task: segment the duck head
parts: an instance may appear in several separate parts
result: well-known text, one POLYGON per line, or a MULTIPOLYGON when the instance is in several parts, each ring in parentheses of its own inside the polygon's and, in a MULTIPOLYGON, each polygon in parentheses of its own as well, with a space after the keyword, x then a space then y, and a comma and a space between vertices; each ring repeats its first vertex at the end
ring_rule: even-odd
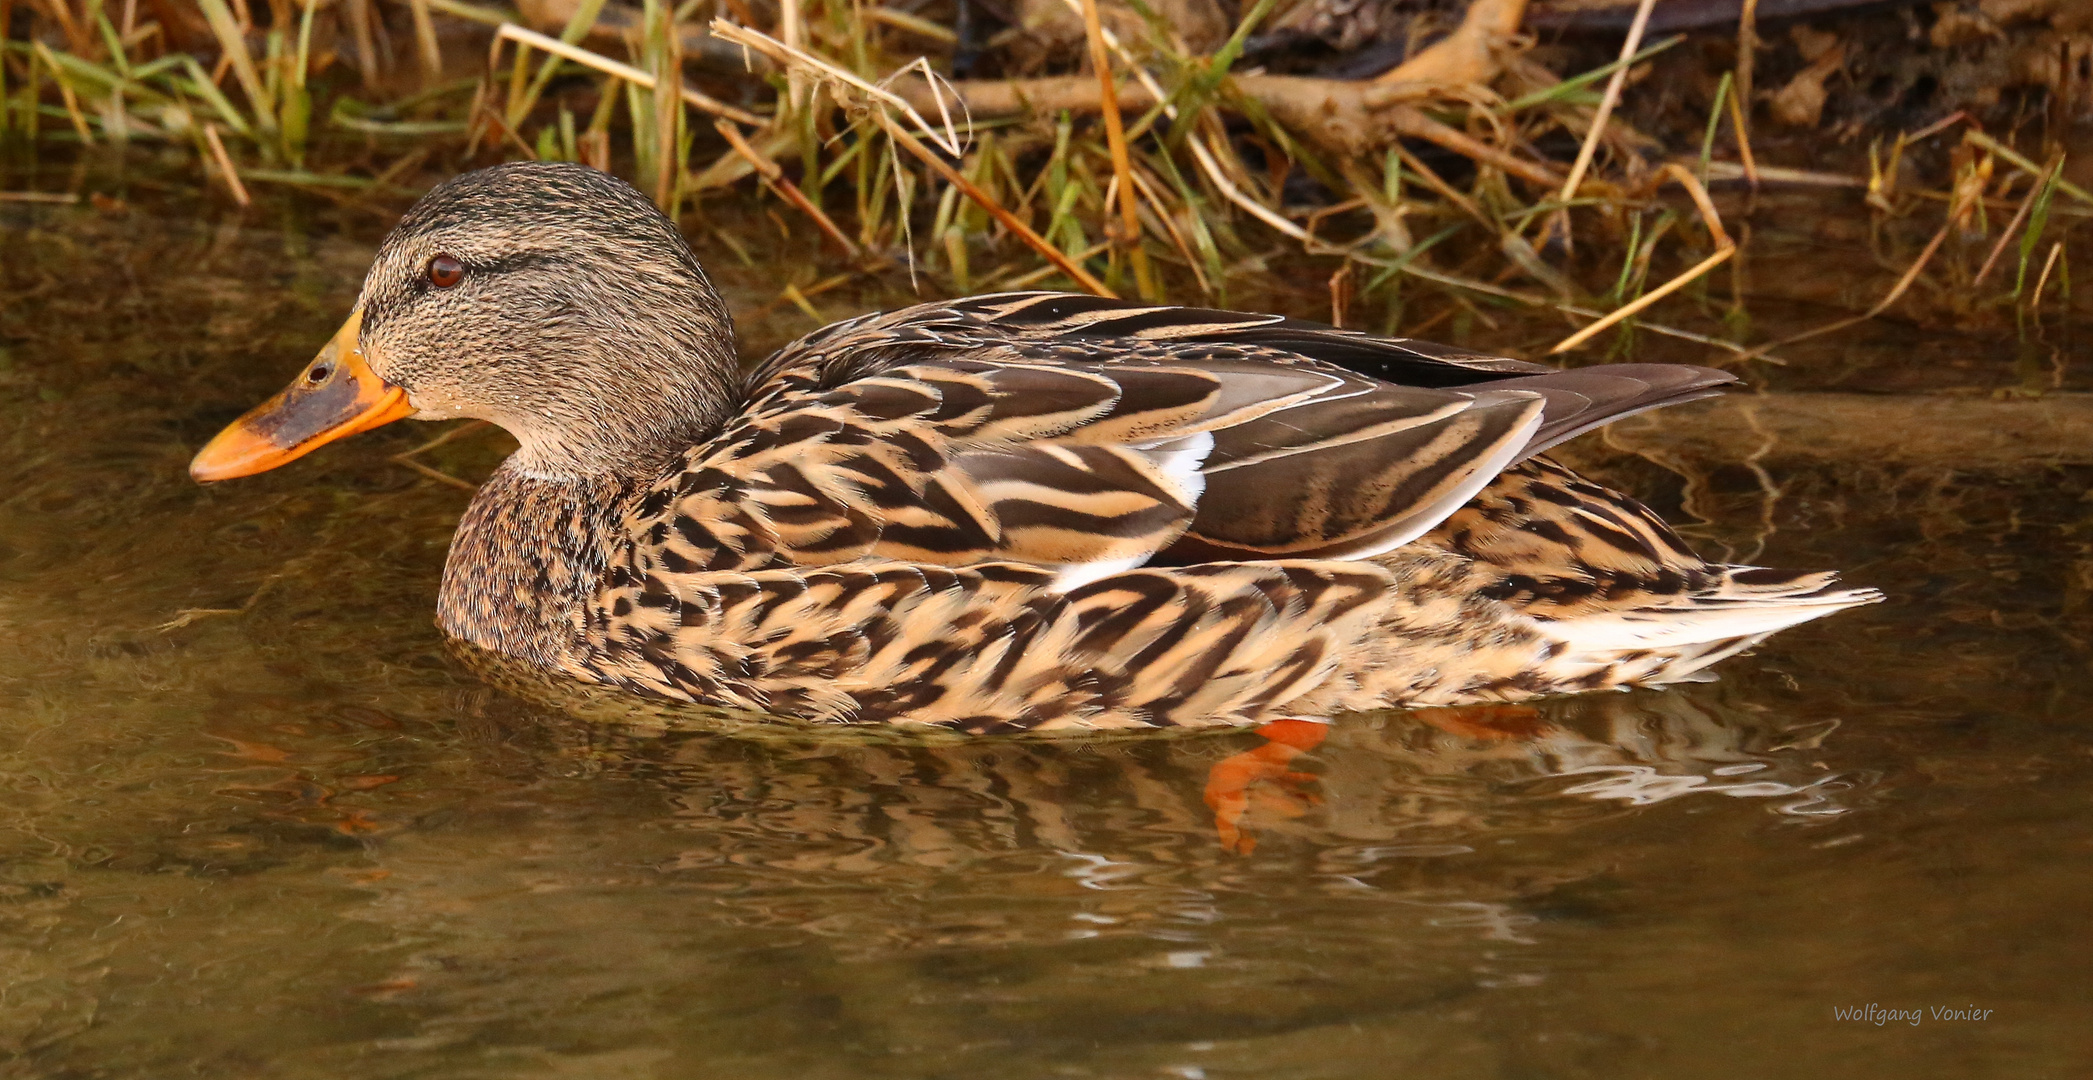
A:
POLYGON ((189 471, 199 481, 223 480, 273 469, 340 438, 406 417, 432 420, 471 417, 499 424, 520 442, 510 467, 547 479, 627 474, 654 467, 716 431, 735 404, 739 384, 730 316, 679 232, 643 194, 613 176, 576 164, 514 163, 465 174, 440 184, 417 202, 383 243, 347 322, 289 386, 227 427, 194 458, 189 471))

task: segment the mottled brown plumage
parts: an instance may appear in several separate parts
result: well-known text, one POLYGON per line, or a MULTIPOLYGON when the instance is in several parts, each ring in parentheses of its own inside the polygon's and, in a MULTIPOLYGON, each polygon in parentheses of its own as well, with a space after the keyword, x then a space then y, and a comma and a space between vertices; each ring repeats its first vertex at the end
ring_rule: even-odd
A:
POLYGON ((1876 598, 1830 577, 1705 564, 1644 507, 1534 455, 1556 442, 1625 414, 1706 396, 1731 377, 1700 367, 1623 365, 1567 371, 1267 316, 1027 292, 924 305, 831 326, 787 346, 745 377, 734 368, 726 312, 673 227, 621 181, 576 166, 510 165, 466 175, 431 192, 385 243, 363 291, 360 356, 425 416, 478 416, 505 426, 522 444, 473 499, 454 541, 439 600, 438 621, 451 635, 545 668, 658 696, 753 708, 819 721, 931 724, 968 732, 1246 723, 1394 705, 1457 704, 1686 679, 1779 628, 1876 598), (441 253, 466 267, 455 288, 431 287, 424 267, 441 253))

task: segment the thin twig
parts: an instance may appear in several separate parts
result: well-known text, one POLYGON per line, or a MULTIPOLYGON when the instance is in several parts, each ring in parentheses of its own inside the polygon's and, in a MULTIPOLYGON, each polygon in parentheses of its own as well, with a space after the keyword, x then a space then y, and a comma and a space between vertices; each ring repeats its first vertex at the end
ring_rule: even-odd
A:
POLYGON ((410 457, 418 455, 462 436, 470 434, 490 426, 490 422, 482 420, 470 420, 464 423, 454 425, 423 443, 399 454, 394 457, 410 457))
POLYGON ((1343 329, 1347 321, 1348 310, 1354 297, 1356 281, 1355 263, 1347 261, 1329 277, 1327 282, 1331 311, 1330 322, 1332 326, 1343 329))
POLYGON ((426 79, 433 80, 441 73, 441 55, 430 11, 428 0, 409 0, 420 62, 426 79))
MULTIPOLYGON (((1964 135, 1968 141, 1991 151, 2023 171, 2032 175, 2040 174, 2043 170, 2029 159, 1992 137, 1973 128, 1964 135)), ((2093 203, 2093 193, 2059 177, 2056 182, 2056 189, 2083 202, 2093 203)))
POLYGON ((91 146, 97 141, 80 108, 76 92, 48 47, 41 41, 32 42, 34 54, 41 59, 58 87, 67 115, 82 143, 91 146))
POLYGON ((408 468, 432 480, 469 492, 477 492, 478 486, 411 459, 396 455, 392 460, 396 463, 408 468))
POLYGON ((825 326, 831 321, 813 306, 809 298, 798 289, 796 285, 786 284, 780 295, 793 304, 818 326, 825 326))
POLYGON ((1688 189, 1718 250, 1671 280, 1562 340, 1549 351, 1555 354, 1574 349, 1609 327, 1628 319, 1708 272, 1735 254, 1737 247, 1722 226, 1719 216, 1705 190, 1691 172, 1674 163, 1666 165, 1664 171, 1688 189))
POLYGON ((1758 188, 1759 173, 1751 150, 1749 124, 1750 109, 1754 94, 1756 50, 1760 41, 1756 28, 1757 0, 1744 0, 1739 16, 1737 43, 1737 63, 1734 80, 1735 92, 1731 97, 1729 104, 1745 178, 1754 190, 1758 188))
MULTIPOLYGON (((657 206, 672 219, 678 215, 676 182, 683 163, 678 148, 678 131, 684 126, 683 103, 680 96, 657 92, 653 96, 655 128, 653 159, 655 164, 654 193, 657 206)), ((681 88, 683 64, 680 35, 674 23, 674 9, 668 4, 655 4, 648 31, 658 39, 658 47, 649 50, 658 81, 671 81, 681 88)))
MULTIPOLYGON (((1529 306, 1554 309, 1569 314, 1592 319, 1603 318, 1606 313, 1574 304, 1518 292, 1481 281, 1425 269, 1410 261, 1397 264, 1396 269, 1401 273, 1438 284, 1498 297, 1529 306)), ((1786 362, 1769 354, 1770 346, 1749 350, 1733 342, 1663 324, 1644 322, 1639 327, 1655 333, 1725 350, 1734 354, 1740 359, 1755 359, 1784 366, 1786 362)))
POLYGON ((1731 110, 1733 126, 1738 135, 1738 151, 1743 177, 1754 191, 1759 187, 1762 171, 1756 162, 1749 135, 1747 114, 1740 94, 1732 94, 1727 107, 1731 110))
POLYGON ((526 160, 538 160, 537 151, 500 115, 491 102, 485 102, 482 106, 482 116, 485 121, 497 129, 524 154, 526 160))
POLYGON ((925 17, 886 7, 869 7, 861 9, 867 18, 909 33, 950 46, 958 44, 958 36, 953 30, 925 17))
POLYGON ((266 132, 275 132, 277 123, 275 113, 270 107, 270 96, 247 47, 243 30, 233 18, 230 10, 222 0, 199 0, 199 5, 221 49, 220 67, 230 66, 249 101, 256 125, 266 132))
POLYGON ((1746 360, 1761 357, 1768 351, 1839 330, 1867 321, 1881 314, 1898 301, 1930 261, 1954 227, 1951 220, 1942 226, 1899 280, 1883 298, 1865 312, 1844 318, 1786 337, 1756 348, 1745 354, 1746 360))
MULTIPOLYGON (((1020 275, 998 285, 998 291, 1015 291, 1024 289, 1059 271, 1052 265, 1038 268, 1020 275)), ((1079 253, 1076 258, 1080 260, 1088 260, 1106 252, 1111 246, 1111 241, 1103 241, 1079 253)))
POLYGON ((1666 163, 1660 174, 1670 176, 1686 188, 1714 242, 1721 246, 1734 246, 1708 193, 1691 171, 1676 163, 1666 163))
POLYGON ((2019 206, 1970 284, 1972 292, 1982 284, 1999 261, 2009 242, 2027 219, 2054 171, 2061 166, 2064 159, 2060 154, 2044 170, 2042 175, 2038 176, 2019 206))
POLYGON ((1116 97, 1116 88, 1096 0, 1080 0, 1091 62, 1099 80, 1104 124, 1117 185, 1116 199, 1120 213, 1122 235, 1117 239, 1125 245, 1139 295, 1146 299, 1154 299, 1161 295, 1151 274, 1138 213, 1138 193, 1131 179, 1131 163, 1123 121, 1116 97))
MULTIPOLYGON (((737 127, 725 120, 717 120, 714 127, 728 143, 731 149, 749 163, 772 190, 814 221, 818 228, 852 260, 865 259, 865 251, 843 232, 829 216, 809 199, 783 172, 782 168, 747 142, 737 127)), ((877 261, 884 264, 888 261, 882 257, 877 261)))
MULTIPOLYGON (((651 90, 656 87, 656 80, 653 74, 512 23, 504 23, 497 32, 497 38, 520 42, 635 84, 643 89, 651 90)), ((684 101, 703 111, 752 126, 760 126, 766 122, 764 118, 717 100, 687 85, 681 85, 680 94, 684 101)))
POLYGON ((994 217, 1010 231, 1087 290, 1097 295, 1116 299, 1117 295, 1103 283, 1035 232, 1027 225, 907 132, 882 109, 874 108, 871 113, 893 140, 994 217))
POLYGON ((1484 165, 1489 165, 1547 188, 1561 183, 1568 189, 1569 183, 1546 166, 1520 158, 1482 142, 1452 127, 1433 119, 1421 110, 1410 106, 1396 106, 1389 109, 1384 117, 1393 131, 1427 140, 1484 165))
POLYGON ((1191 250, 1190 246, 1159 193, 1140 170, 1131 174, 1156 219, 1161 225, 1193 274, 1202 293, 1209 294, 1213 291, 1199 260, 1191 250))
MULTIPOLYGON (((1610 78, 1589 130, 1569 173, 1563 181, 1558 199, 1566 202, 1574 196, 1593 160, 1604 130, 1617 103, 1629 72, 1629 65, 1622 63, 1610 78)), ((1633 56, 1639 48, 1656 0, 1641 0, 1619 56, 1624 60, 1633 56)))
POLYGON ((2046 259, 2030 301, 2029 311, 2038 311, 2051 271, 2058 261, 2063 251, 2063 241, 2054 242, 2046 259))
POLYGON ((408 450, 392 455, 389 460, 412 470, 430 479, 471 492, 476 492, 479 486, 448 474, 415 460, 416 456, 461 436, 469 434, 490 426, 488 421, 474 420, 461 424, 454 425, 430 439, 408 450))
POLYGON ((206 123, 203 127, 203 135, 222 178, 227 185, 236 202, 243 208, 251 206, 251 200, 219 135, 216 123, 206 123))
POLYGON ((1405 147, 1397 144, 1393 149, 1404 166, 1417 176, 1439 196, 1465 215, 1473 219, 1488 229, 1494 229, 1495 225, 1471 200, 1454 188, 1426 163, 1405 147))
POLYGON ((1296 240, 1306 242, 1311 238, 1305 229, 1250 197, 1225 176, 1217 160, 1196 134, 1186 139, 1186 143, 1203 171, 1223 196, 1274 229, 1296 240))
MULTIPOLYGON (((824 76, 905 113, 948 154, 957 157, 963 152, 948 117, 942 134, 905 99, 884 87, 875 85, 854 74, 801 49, 791 48, 761 32, 716 18, 710 27, 716 37, 763 53, 790 71, 802 65, 824 76)), ((752 126, 762 123, 759 119, 732 117, 752 126)), ((936 74, 925 64, 919 69, 928 76, 936 74)), ((938 80, 930 79, 933 89, 938 80)))
POLYGON ((846 272, 835 275, 802 289, 789 284, 772 300, 754 310, 749 316, 747 321, 754 322, 765 318, 777 310, 781 304, 790 302, 796 304, 805 301, 848 283, 858 277, 857 272, 846 272))
POLYGON ((1741 162, 1715 160, 1708 163, 1708 182, 1745 180, 1752 181, 1757 185, 1783 184, 1803 186, 1867 189, 1870 183, 1866 178, 1841 174, 1774 166, 1756 165, 1749 169, 1741 162))
POLYGON ((1924 140, 1942 132, 1955 124, 1970 119, 1965 111, 1958 110, 1920 130, 1900 136, 1906 144, 1924 140))
POLYGON ((158 632, 167 633, 185 627, 206 617, 225 615, 241 615, 250 611, 264 594, 279 581, 302 567, 309 560, 310 554, 293 558, 274 572, 266 576, 240 605, 234 608, 191 608, 178 610, 172 619, 151 628, 158 632))
MULTIPOLYGON (((796 52, 804 52, 805 22, 800 0, 780 0, 778 27, 784 48, 796 52)), ((789 65, 786 69, 787 101, 791 113, 797 115, 803 111, 807 103, 807 86, 804 74, 789 65)))
MULTIPOLYGON (((1248 196, 1226 177, 1213 155, 1195 134, 1185 139, 1202 171, 1225 197, 1271 227, 1297 240, 1307 241, 1310 235, 1299 226, 1248 196)), ((1164 116, 1174 121, 1179 115, 1179 110, 1169 102, 1169 97, 1146 69, 1138 64, 1113 32, 1100 26, 1098 36, 1101 41, 1115 51, 1154 101, 1163 103, 1164 116)), ((1112 85, 1108 79, 1102 85, 1112 85)))
POLYGON ((1656 289, 1647 292, 1633 301, 1616 309, 1604 317, 1564 339, 1549 350, 1550 354, 1557 354, 1574 349, 1602 331, 1631 317, 1711 270, 1735 254, 1736 249, 1733 243, 1717 251, 1656 289))

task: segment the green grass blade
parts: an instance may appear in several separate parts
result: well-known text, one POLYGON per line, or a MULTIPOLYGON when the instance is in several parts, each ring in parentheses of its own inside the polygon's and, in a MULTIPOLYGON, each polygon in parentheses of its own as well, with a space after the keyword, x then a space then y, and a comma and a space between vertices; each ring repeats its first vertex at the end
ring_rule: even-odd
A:
POLYGON ((1406 251, 1384 264, 1382 269, 1364 288, 1361 292, 1370 292, 1379 288, 1411 266, 1418 258, 1435 246, 1464 229, 1470 222, 1460 221, 1449 225, 1423 240, 1414 244, 1406 251))
POLYGON ((274 170, 241 168, 238 173, 243 181, 258 181, 301 186, 359 189, 369 189, 377 186, 371 178, 334 174, 322 174, 299 170, 274 170))
MULTIPOLYGON (((548 56, 538 70, 519 101, 510 102, 507 115, 512 125, 518 122, 533 109, 564 61, 557 56, 548 56)), ((559 38, 563 43, 574 45, 583 40, 598 20, 607 0, 582 0, 561 31, 559 38)))
MULTIPOLYGON (((275 132, 274 111, 263 81, 255 65, 253 57, 225 0, 197 0, 211 29, 231 62, 236 77, 248 98, 254 113, 256 127, 265 132, 275 132)), ((209 83, 206 76, 200 82, 209 83)))
POLYGON ((116 70, 125 78, 131 78, 129 59, 122 45, 120 37, 104 11, 96 10, 96 22, 110 55, 110 59, 116 70))
POLYGON ((1278 0, 1258 0, 1257 4, 1242 18, 1228 39, 1208 63, 1208 76, 1217 80, 1227 73, 1241 56, 1248 36, 1269 15, 1278 0))
POLYGON ((1512 113, 1558 100, 1599 80, 1606 78, 1622 66, 1632 66, 1675 46, 1686 39, 1684 35, 1674 35, 1624 59, 1617 59, 1607 64, 1564 80, 1554 85, 1517 98, 1499 108, 1499 114, 1512 113))
POLYGON ((358 116, 341 108, 339 101, 328 117, 328 127, 371 134, 400 137, 413 137, 464 133, 469 125, 464 121, 417 121, 413 120, 399 121, 374 120, 358 116))
POLYGON ((2031 259, 2038 246, 2039 240, 2046 227, 2052 200, 2058 186, 2061 169, 2060 163, 2046 170, 2046 178, 2031 207, 2029 219, 2019 242, 2019 259, 2015 285, 2012 296, 2017 301, 2022 295, 2031 259))
POLYGON ((295 66, 293 70, 294 85, 301 89, 305 86, 309 72, 310 47, 314 15, 318 5, 318 0, 304 0, 303 9, 299 25, 295 66))
POLYGON ((1705 129, 1700 151, 1698 176, 1704 186, 1707 182, 1712 160, 1712 152, 1715 136, 1718 131, 1728 97, 1733 90, 1733 72, 1725 70, 1718 85, 1705 129))
POLYGON ((207 74, 193 57, 182 55, 181 61, 189 76, 184 85, 177 83, 179 88, 205 101, 232 130, 244 137, 252 138, 252 129, 234 106, 212 82, 207 74))

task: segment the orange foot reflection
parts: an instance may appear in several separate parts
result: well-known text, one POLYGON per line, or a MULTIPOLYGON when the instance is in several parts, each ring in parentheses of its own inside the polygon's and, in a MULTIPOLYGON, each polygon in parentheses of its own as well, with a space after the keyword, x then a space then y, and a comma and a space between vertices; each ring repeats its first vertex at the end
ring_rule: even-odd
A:
POLYGON ((1527 705, 1505 704, 1422 708, 1413 710, 1412 715, 1439 729, 1464 738, 1483 741, 1530 740, 1545 734, 1551 728, 1537 709, 1527 705))
POLYGON ((1293 759, 1321 744, 1327 732, 1327 725, 1307 720, 1276 720, 1255 730, 1269 741, 1264 745, 1228 757, 1211 766, 1205 790, 1205 802, 1215 814, 1215 826, 1222 846, 1232 852, 1248 854, 1255 850, 1257 839, 1242 830, 1242 821, 1254 803, 1258 809, 1286 818, 1299 817, 1322 799, 1302 786, 1315 780, 1314 774, 1288 769, 1293 759))

